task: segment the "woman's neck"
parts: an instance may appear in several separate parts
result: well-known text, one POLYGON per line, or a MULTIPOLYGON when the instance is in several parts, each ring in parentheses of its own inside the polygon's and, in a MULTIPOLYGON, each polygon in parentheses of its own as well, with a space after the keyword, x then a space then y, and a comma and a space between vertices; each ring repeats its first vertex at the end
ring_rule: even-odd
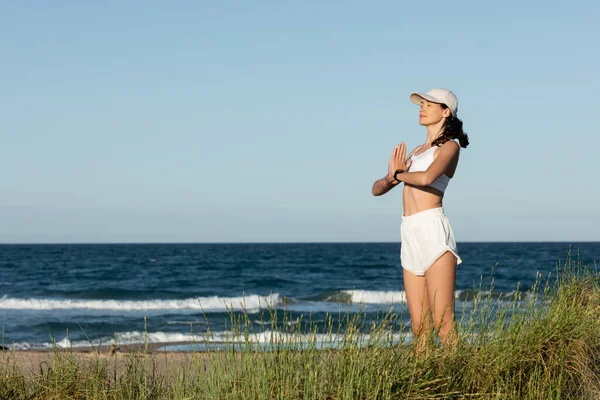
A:
POLYGON ((434 141, 439 137, 443 130, 444 124, 444 119, 442 119, 442 120, 435 124, 429 125, 427 127, 427 134, 425 146, 429 147, 433 141, 434 141))

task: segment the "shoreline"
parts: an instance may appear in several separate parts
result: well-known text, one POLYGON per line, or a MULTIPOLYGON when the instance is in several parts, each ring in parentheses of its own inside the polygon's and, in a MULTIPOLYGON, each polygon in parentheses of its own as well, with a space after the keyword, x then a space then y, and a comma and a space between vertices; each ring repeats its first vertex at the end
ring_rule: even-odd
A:
MULTIPOLYGON (((189 346, 208 345, 209 342, 188 341, 178 341, 174 342, 131 343, 127 344, 114 345, 109 343, 96 346, 90 346, 64 347, 56 346, 52 348, 40 348, 16 349, 11 348, 5 345, 0 350, 0 354, 19 353, 36 353, 47 354, 56 352, 61 353, 68 353, 85 354, 89 353, 110 355, 111 354, 126 354, 133 353, 140 354, 173 353, 204 353, 207 351, 195 350, 159 350, 160 348, 170 346, 189 346)), ((210 342, 212 345, 226 344, 226 342, 210 342)))

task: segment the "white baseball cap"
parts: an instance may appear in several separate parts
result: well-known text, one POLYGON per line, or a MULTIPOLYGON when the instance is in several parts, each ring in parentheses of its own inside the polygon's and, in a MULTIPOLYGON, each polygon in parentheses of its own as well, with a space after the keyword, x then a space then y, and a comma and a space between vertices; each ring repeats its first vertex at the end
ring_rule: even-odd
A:
POLYGON ((452 114, 456 117, 458 109, 458 100, 455 94, 451 91, 446 89, 440 88, 434 88, 429 91, 425 94, 420 93, 416 92, 411 93, 410 99, 414 104, 420 105, 423 99, 434 103, 445 104, 450 110, 452 114))

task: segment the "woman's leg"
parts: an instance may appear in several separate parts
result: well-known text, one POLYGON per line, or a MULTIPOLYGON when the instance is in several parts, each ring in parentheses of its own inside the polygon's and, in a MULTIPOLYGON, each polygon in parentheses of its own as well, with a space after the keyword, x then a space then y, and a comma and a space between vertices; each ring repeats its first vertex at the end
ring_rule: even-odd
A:
POLYGON ((450 344, 454 346, 456 343, 456 333, 454 316, 455 285, 457 261, 455 256, 450 252, 446 252, 426 271, 425 276, 427 283, 427 296, 432 310, 434 327, 438 332, 443 344, 450 344))
POLYGON ((421 353, 425 345, 428 331, 430 327, 430 311, 425 277, 415 275, 403 268, 404 287, 410 315, 412 328, 414 335, 414 340, 416 341, 415 350, 415 355, 421 353))

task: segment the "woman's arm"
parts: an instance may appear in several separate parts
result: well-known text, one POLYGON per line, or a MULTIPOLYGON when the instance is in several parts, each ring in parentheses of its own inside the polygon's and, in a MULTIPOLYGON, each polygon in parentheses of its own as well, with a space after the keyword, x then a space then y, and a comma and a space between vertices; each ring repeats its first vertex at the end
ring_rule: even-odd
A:
POLYGON ((408 157, 404 157, 405 148, 405 144, 402 143, 393 149, 392 155, 388 164, 388 173, 385 177, 381 179, 376 181, 373 185, 372 190, 372 195, 377 196, 383 195, 400 183, 401 182, 397 180, 392 176, 396 172, 393 161, 399 157, 406 160, 410 158, 414 152, 422 146, 419 146, 409 153, 408 157), (400 152, 403 148, 404 152, 400 152))
POLYGON ((426 171, 416 172, 402 172, 395 175, 395 178, 405 183, 417 186, 429 186, 440 176, 444 173, 451 161, 458 156, 460 148, 456 142, 452 141, 448 141, 442 145, 438 151, 438 154, 436 158, 426 171))
POLYGON ((372 191, 373 196, 378 196, 382 195, 386 193, 393 188, 400 182, 396 180, 388 174, 383 178, 378 180, 373 184, 372 191))

